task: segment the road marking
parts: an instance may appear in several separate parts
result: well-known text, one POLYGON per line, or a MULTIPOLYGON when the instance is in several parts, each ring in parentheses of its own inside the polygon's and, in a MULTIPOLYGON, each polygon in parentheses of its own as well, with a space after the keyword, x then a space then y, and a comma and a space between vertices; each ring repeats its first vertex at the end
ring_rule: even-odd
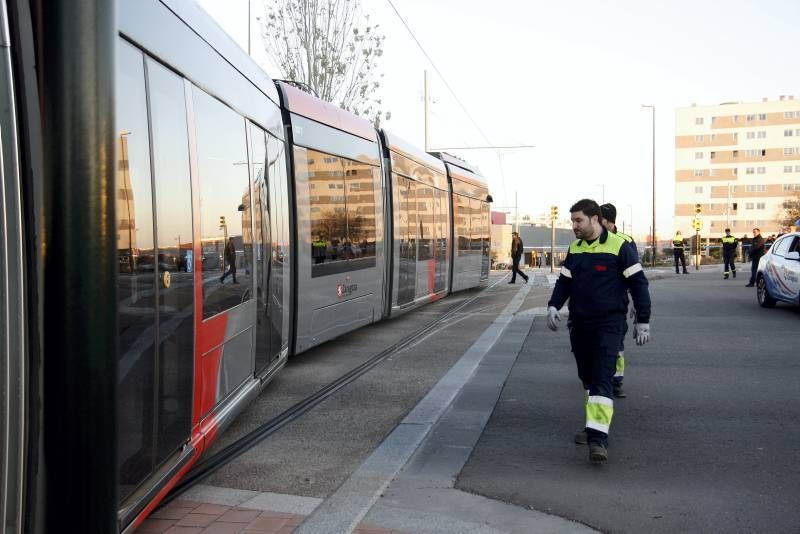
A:
POLYGON ((349 533, 355 529, 392 480, 408 461, 475 372, 481 362, 513 319, 516 311, 520 308, 531 288, 530 284, 524 284, 496 319, 394 430, 345 482, 318 507, 294 532, 301 534, 349 533))

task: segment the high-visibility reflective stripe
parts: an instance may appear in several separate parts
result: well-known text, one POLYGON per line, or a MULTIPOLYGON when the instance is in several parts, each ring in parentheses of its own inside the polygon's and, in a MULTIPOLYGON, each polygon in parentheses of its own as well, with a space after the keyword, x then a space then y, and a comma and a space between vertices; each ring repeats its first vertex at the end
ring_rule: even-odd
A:
POLYGON ((613 400, 609 398, 600 396, 590 396, 586 405, 586 427, 608 433, 613 414, 613 400))
POLYGON ((613 399, 602 396, 594 395, 589 397, 588 402, 591 403, 609 407, 613 408, 613 399))
POLYGON ((587 420, 586 427, 587 428, 592 428, 592 429, 600 431, 608 435, 610 426, 594 422, 591 422, 587 420))
POLYGON ((570 270, 565 267, 562 266, 561 269, 560 274, 568 278, 572 278, 572 275, 570 270))
POLYGON ((623 271, 623 275, 627 278, 643 270, 641 265, 640 263, 636 263, 623 271))
POLYGON ((620 353, 616 361, 616 372, 614 376, 617 377, 623 377, 624 375, 624 357, 622 353, 620 353))

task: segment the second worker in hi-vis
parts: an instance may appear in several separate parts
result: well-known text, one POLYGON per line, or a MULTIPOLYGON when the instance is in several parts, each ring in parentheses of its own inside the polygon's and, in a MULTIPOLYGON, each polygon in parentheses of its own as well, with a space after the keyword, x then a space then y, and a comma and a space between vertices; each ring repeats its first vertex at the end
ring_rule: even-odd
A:
POLYGON ((619 346, 624 335, 627 307, 626 292, 630 292, 636 312, 633 336, 639 346, 649 341, 649 323, 651 306, 647 280, 635 252, 624 239, 606 230, 601 224, 601 209, 595 201, 583 198, 570 208, 573 230, 577 239, 570 246, 548 305, 548 328, 557 330, 560 319, 558 310, 569 300, 569 330, 571 346, 577 363, 578 375, 585 390, 585 430, 574 437, 577 443, 588 443, 591 462, 602 463, 607 460, 608 435, 613 413, 613 380, 619 346))

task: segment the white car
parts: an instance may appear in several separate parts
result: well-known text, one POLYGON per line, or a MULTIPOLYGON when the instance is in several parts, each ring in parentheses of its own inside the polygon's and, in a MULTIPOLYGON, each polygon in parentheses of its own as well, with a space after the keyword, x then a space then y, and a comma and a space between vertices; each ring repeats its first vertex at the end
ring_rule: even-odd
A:
POLYGON ((759 261, 756 284, 758 302, 763 307, 770 308, 775 306, 776 302, 780 301, 795 305, 800 305, 800 231, 781 236, 775 241, 769 250, 759 261))

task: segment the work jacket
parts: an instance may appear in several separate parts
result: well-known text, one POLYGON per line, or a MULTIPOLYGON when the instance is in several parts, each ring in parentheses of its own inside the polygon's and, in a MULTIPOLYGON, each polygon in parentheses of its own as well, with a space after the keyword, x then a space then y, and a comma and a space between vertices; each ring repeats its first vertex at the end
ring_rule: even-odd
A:
POLYGON ((580 239, 573 242, 564 261, 552 295, 548 305, 560 309, 569 300, 570 321, 603 321, 615 315, 624 316, 628 308, 627 291, 631 294, 639 323, 649 323, 651 306, 647 279, 632 246, 621 237, 604 229, 602 233, 597 239, 590 243, 580 239))
POLYGON ((726 256, 730 256, 735 254, 738 243, 738 239, 733 236, 724 236, 722 239, 722 246, 723 252, 726 256))
POLYGON ((685 246, 685 242, 683 236, 676 235, 673 239, 673 249, 681 251, 683 251, 685 246))

